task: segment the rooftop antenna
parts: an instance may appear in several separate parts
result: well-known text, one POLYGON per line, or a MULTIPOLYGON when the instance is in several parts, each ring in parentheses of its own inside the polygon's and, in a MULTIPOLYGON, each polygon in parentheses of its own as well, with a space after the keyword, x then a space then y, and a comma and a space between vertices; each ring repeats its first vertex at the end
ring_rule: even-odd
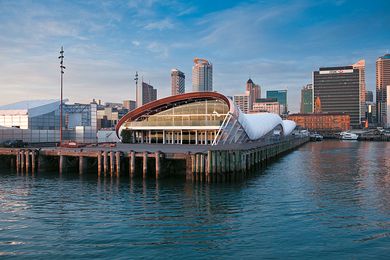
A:
POLYGON ((136 105, 138 106, 137 102, 138 96, 138 78, 139 80, 138 76, 138 72, 136 70, 135 78, 134 78, 136 85, 136 105))
POLYGON ((60 60, 60 70, 61 74, 60 75, 61 79, 61 83, 60 100, 60 146, 61 146, 63 139, 63 131, 62 133, 63 128, 62 124, 63 124, 63 87, 63 76, 65 67, 63 64, 64 56, 64 52, 63 47, 62 45, 60 52, 60 56, 58 57, 60 60))

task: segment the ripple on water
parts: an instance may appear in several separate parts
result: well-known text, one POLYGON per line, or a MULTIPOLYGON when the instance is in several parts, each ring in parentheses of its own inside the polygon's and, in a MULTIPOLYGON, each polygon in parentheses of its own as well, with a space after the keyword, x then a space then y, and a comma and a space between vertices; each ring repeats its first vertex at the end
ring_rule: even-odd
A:
POLYGON ((163 180, 157 182, 150 180, 143 182, 139 180, 131 181, 125 176, 118 180, 107 178, 98 179, 91 175, 66 174, 60 178, 56 173, 37 173, 35 177, 18 175, 3 169, 0 175, 0 256, 38 258, 170 258, 181 259, 185 257, 197 258, 243 258, 247 259, 270 258, 355 258, 384 257, 390 255, 390 162, 390 145, 386 143, 346 143, 327 141, 319 143, 310 143, 273 162, 256 175, 243 182, 234 184, 188 184, 183 181, 163 180))

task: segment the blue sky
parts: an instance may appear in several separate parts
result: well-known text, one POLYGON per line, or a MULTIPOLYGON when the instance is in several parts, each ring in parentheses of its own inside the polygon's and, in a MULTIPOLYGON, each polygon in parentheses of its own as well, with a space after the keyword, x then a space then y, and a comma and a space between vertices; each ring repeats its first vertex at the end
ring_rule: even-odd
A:
POLYGON ((133 77, 136 71, 158 89, 159 97, 170 95, 170 69, 177 68, 186 73, 186 88, 191 90, 191 70, 193 57, 202 57, 210 60, 214 67, 214 89, 227 95, 243 92, 249 76, 262 87, 263 97, 266 90, 279 89, 288 89, 289 111, 299 111, 300 87, 311 82, 312 72, 322 66, 350 65, 360 59, 366 59, 367 87, 371 90, 375 90, 375 59, 390 49, 390 1, 344 1, 340 0, 328 1, 182 1, 170 0, 92 1, 22 1, 0 0, 0 105, 20 100, 59 97, 59 75, 58 52, 62 44, 65 50, 65 95, 72 102, 88 102, 94 98, 115 102, 130 98, 134 99, 135 93, 133 77))

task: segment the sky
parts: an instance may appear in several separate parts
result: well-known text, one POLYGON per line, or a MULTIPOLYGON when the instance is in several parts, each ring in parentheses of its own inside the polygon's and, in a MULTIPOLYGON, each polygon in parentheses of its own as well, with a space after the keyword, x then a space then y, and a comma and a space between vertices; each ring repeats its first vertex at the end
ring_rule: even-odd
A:
POLYGON ((213 88, 227 96, 245 92, 245 83, 249 77, 261 87, 263 98, 267 90, 288 89, 288 108, 292 112, 299 112, 301 87, 312 82, 312 72, 320 67, 350 65, 361 59, 366 59, 366 82, 368 90, 375 90, 375 60, 390 50, 390 1, 384 0, 284 1, 180 0, 80 1, 27 1, 0 0, 0 105, 28 99, 47 99, 58 98, 60 92, 59 51, 63 45, 65 52, 64 96, 72 102, 90 102, 93 98, 108 102, 117 102, 135 98, 135 88, 134 75, 137 70, 144 81, 158 88, 158 98, 170 95, 170 70, 176 67, 186 74, 186 90, 191 90, 192 65, 194 57, 207 58, 213 65, 213 88))

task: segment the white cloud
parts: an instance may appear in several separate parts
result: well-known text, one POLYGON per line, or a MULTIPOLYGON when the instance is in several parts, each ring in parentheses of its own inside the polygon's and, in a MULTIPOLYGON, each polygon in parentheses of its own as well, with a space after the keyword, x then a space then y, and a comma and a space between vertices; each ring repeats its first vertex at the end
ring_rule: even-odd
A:
POLYGON ((144 28, 144 29, 149 30, 160 30, 170 29, 174 28, 174 24, 169 20, 168 19, 164 19, 164 20, 152 22, 145 25, 144 28))
POLYGON ((134 40, 133 39, 132 44, 137 47, 140 46, 140 42, 136 40, 134 40))

